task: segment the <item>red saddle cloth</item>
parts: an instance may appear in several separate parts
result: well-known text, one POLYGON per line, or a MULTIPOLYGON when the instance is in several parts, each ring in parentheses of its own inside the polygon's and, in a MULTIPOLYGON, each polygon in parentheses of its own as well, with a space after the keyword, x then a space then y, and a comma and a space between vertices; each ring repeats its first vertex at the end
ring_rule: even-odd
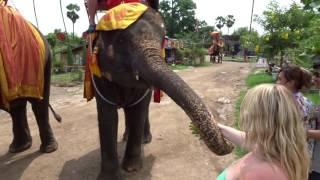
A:
POLYGON ((0 0, 0 97, 0 106, 6 106, 8 109, 8 103, 17 98, 22 97, 31 97, 41 99, 43 94, 44 79, 45 49, 44 42, 41 36, 35 28, 23 18, 17 10, 9 6, 2 5, 0 0))
POLYGON ((100 0, 98 4, 98 9, 101 10, 108 10, 122 3, 128 3, 137 2, 141 2, 141 0, 100 0))

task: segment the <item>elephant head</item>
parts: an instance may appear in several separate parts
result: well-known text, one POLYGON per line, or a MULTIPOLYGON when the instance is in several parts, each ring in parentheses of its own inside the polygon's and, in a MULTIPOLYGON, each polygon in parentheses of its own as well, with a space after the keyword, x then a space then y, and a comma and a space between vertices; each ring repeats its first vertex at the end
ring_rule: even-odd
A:
POLYGON ((168 68, 161 55, 162 42, 165 35, 164 23, 162 17, 154 10, 149 8, 137 21, 124 30, 110 31, 105 31, 99 32, 100 34, 98 42, 98 46, 100 50, 98 63, 103 74, 108 74, 109 79, 113 82, 132 87, 140 88, 153 87, 159 87, 179 105, 186 113, 190 118, 194 124, 200 131, 200 135, 210 150, 218 155, 224 155, 230 153, 233 148, 228 141, 225 140, 220 131, 211 112, 199 97, 178 75, 168 68))

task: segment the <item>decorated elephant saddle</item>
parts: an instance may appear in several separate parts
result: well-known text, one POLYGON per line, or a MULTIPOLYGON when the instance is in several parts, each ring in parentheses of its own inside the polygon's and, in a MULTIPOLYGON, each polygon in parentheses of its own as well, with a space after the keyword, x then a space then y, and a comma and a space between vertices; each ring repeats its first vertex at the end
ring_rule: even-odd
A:
POLYGON ((22 97, 42 98, 43 94, 44 81, 45 49, 44 41, 39 33, 32 24, 28 23, 20 14, 17 10, 2 3, 0 6, 0 106, 4 106, 8 108, 9 102, 17 98, 22 97))
POLYGON ((146 11, 148 7, 145 5, 141 3, 137 2, 131 2, 127 3, 122 3, 107 11, 104 16, 100 19, 97 25, 96 30, 101 31, 107 31, 114 30, 125 29, 131 25, 133 23, 138 20, 141 15, 146 11))
MULTIPOLYGON (((105 14, 99 21, 96 27, 96 31, 108 31, 125 29, 138 20, 141 15, 146 11, 148 7, 140 2, 140 0, 128 0, 128 2, 122 3, 108 10, 105 14)), ((97 62, 97 54, 99 50, 98 48, 94 46, 92 42, 97 38, 97 33, 93 33, 88 35, 89 42, 89 46, 87 54, 86 69, 84 87, 84 97, 89 101, 94 97, 94 93, 91 76, 95 75, 99 77, 104 76, 108 79, 108 75, 101 72, 97 62)), ((154 102, 159 102, 162 95, 162 93, 159 88, 154 88, 154 102)))

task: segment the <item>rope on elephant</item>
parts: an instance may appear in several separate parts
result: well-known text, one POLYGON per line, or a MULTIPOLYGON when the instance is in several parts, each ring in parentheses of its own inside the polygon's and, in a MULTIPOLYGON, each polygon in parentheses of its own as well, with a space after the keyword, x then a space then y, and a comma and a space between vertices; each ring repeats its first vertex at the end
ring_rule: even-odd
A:
MULTIPOLYGON (((108 99, 104 96, 102 94, 96 85, 94 79, 92 75, 92 81, 95 91, 102 100, 107 103, 114 106, 119 106, 118 104, 108 99)), ((132 107, 136 105, 142 101, 150 92, 151 90, 148 88, 142 96, 134 102, 126 106, 127 107, 132 107)))

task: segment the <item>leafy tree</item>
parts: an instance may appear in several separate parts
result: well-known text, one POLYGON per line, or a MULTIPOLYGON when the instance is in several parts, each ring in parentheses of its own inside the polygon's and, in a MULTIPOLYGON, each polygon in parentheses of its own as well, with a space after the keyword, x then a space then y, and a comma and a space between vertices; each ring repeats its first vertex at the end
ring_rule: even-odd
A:
POLYGON ((301 0, 301 2, 306 6, 303 8, 307 9, 311 9, 316 10, 320 12, 320 1, 318 0, 301 0))
POLYGON ((77 12, 81 9, 80 8, 77 4, 69 4, 66 8, 68 9, 67 16, 72 22, 73 24, 73 37, 74 35, 74 25, 76 22, 78 18, 79 20, 79 15, 75 12, 77 12))
POLYGON ((211 38, 210 33, 216 29, 212 26, 208 26, 206 22, 204 21, 200 21, 200 22, 197 29, 199 30, 196 32, 191 32, 181 33, 176 35, 176 38, 183 40, 187 46, 195 46, 199 48, 208 48, 211 44, 211 38))
POLYGON ((309 26, 310 20, 313 16, 313 14, 305 11, 298 5, 295 3, 292 4, 289 9, 281 9, 278 3, 273 1, 269 5, 267 10, 263 12, 263 17, 254 19, 263 26, 266 33, 263 36, 261 40, 261 47, 265 55, 273 60, 276 55, 280 55, 280 65, 282 65, 284 56, 289 49, 298 48, 299 42, 304 35, 305 28, 309 26))
POLYGON ((55 53, 55 49, 57 42, 56 36, 55 33, 50 33, 46 35, 46 38, 48 42, 50 45, 51 52, 53 59, 54 62, 56 60, 55 53))
POLYGON ((224 26, 226 23, 226 19, 224 17, 220 16, 219 15, 216 19, 216 26, 219 30, 220 32, 221 30, 224 26))
POLYGON ((240 27, 234 31, 232 35, 236 35, 240 36, 240 43, 242 47, 242 48, 246 48, 252 50, 256 50, 258 48, 259 50, 259 47, 257 46, 259 43, 260 38, 258 32, 254 29, 251 30, 251 33, 248 29, 248 27, 240 27))
POLYGON ((178 0, 174 1, 164 0, 160 2, 160 12, 164 18, 166 27, 167 27, 167 34, 171 37, 175 37, 175 35, 181 33, 185 33, 195 31, 196 27, 196 21, 195 14, 196 4, 191 0, 178 0))
POLYGON ((233 15, 229 15, 225 18, 227 29, 228 27, 228 35, 229 33, 229 29, 234 25, 235 21, 235 19, 233 15))

